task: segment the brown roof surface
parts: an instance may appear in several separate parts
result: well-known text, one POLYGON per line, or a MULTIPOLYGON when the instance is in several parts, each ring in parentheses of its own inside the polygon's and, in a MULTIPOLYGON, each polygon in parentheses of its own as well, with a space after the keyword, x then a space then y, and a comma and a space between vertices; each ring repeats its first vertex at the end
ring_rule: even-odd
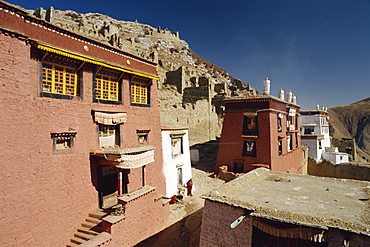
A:
POLYGON ((279 221, 325 229, 329 227, 370 235, 370 182, 364 181, 310 176, 270 171, 265 168, 258 168, 217 188, 210 192, 203 195, 202 198, 235 206, 244 208, 252 211, 251 215, 255 216, 279 221))

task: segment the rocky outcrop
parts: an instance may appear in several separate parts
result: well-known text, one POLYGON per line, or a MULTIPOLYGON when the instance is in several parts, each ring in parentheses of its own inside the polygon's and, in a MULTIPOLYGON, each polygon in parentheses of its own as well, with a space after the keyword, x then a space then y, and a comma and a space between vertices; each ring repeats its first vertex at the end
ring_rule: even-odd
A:
POLYGON ((330 108, 328 110, 330 118, 331 130, 331 136, 338 139, 343 138, 354 138, 357 145, 359 149, 358 150, 357 161, 365 161, 369 162, 370 158, 370 97, 350 105, 345 106, 341 106, 330 108))
POLYGON ((223 98, 234 94, 245 95, 253 95, 257 93, 250 85, 234 78, 223 69, 211 63, 191 50, 187 42, 181 39, 179 33, 158 27, 154 27, 136 22, 124 21, 117 20, 105 15, 94 13, 81 14, 70 10, 62 11, 51 8, 47 10, 40 8, 35 11, 28 11, 32 14, 53 24, 123 50, 154 62, 158 64, 159 88, 162 126, 173 126, 188 127, 191 144, 200 143, 213 140, 220 135, 223 118, 222 114, 223 98))

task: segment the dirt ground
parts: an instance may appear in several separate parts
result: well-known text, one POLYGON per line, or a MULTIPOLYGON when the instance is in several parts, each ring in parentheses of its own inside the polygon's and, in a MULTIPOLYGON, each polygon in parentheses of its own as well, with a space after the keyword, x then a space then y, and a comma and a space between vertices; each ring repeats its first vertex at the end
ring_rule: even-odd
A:
POLYGON ((199 162, 192 165, 193 189, 193 197, 185 196, 183 200, 176 204, 170 205, 170 218, 164 230, 136 245, 136 247, 170 247, 174 246, 179 247, 195 247, 199 246, 200 229, 204 202, 204 199, 199 198, 201 195, 206 193, 223 184, 225 182, 212 176, 217 157, 218 145, 218 141, 212 141, 203 144, 199 144, 192 147, 199 150, 199 162))

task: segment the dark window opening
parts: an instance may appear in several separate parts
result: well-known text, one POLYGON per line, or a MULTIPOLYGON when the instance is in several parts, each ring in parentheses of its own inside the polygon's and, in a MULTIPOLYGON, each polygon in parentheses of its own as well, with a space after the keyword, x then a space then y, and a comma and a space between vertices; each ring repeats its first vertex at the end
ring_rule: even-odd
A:
POLYGON ((236 173, 243 173, 244 171, 244 164, 243 160, 236 160, 235 162, 234 160, 233 168, 233 172, 236 173))
POLYGON ((278 116, 277 120, 278 132, 282 132, 282 118, 278 116))
POLYGON ((283 148, 282 139, 279 139, 278 142, 278 153, 280 157, 283 153, 283 148))
POLYGON ((314 132, 314 128, 310 127, 305 127, 304 130, 304 134, 313 134, 314 132))

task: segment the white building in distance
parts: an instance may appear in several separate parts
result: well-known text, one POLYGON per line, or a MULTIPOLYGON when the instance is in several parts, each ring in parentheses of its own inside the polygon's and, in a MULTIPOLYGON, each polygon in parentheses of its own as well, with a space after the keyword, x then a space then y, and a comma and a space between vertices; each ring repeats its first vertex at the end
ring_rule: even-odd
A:
POLYGON ((349 162, 349 158, 348 154, 338 152, 338 148, 332 147, 331 146, 329 131, 329 118, 328 113, 326 108, 323 106, 321 110, 318 104, 315 110, 301 110, 301 144, 309 147, 308 156, 315 158, 317 162, 321 162, 323 158, 331 161, 335 164, 337 164, 349 162))

